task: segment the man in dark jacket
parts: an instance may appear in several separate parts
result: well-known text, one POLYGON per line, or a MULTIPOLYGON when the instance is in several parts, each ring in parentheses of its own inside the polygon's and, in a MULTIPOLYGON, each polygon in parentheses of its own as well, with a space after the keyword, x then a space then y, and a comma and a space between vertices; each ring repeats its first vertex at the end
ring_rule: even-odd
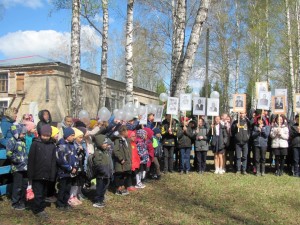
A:
POLYGON ((54 182, 56 175, 56 147, 52 140, 50 139, 52 130, 50 125, 44 125, 41 129, 41 136, 33 140, 30 150, 28 158, 28 178, 32 181, 32 185, 34 193, 34 204, 33 211, 37 216, 46 218, 48 217, 45 211, 45 195, 48 184, 48 182, 54 182))
POLYGON ((99 135, 95 136, 95 145, 96 147, 93 161, 95 166, 96 180, 96 193, 95 202, 92 206, 98 208, 103 208, 105 205, 103 201, 104 201, 104 196, 107 189, 109 185, 113 170, 113 166, 111 157, 108 151, 108 142, 109 142, 108 138, 104 135, 99 135))
POLYGON ((177 135, 178 141, 178 147, 180 150, 180 171, 182 175, 184 171, 187 175, 190 170, 190 154, 192 146, 192 142, 194 141, 196 134, 196 130, 193 130, 191 126, 188 121, 188 118, 186 118, 183 122, 182 120, 182 125, 179 127, 177 135))
POLYGON ((290 127, 291 145, 293 152, 293 157, 294 175, 295 177, 299 177, 300 175, 299 167, 300 159, 300 134, 299 119, 299 115, 296 115, 295 120, 296 121, 297 121, 294 125, 290 127))
POLYGON ((47 110, 41 110, 38 114, 38 116, 40 120, 37 125, 37 131, 40 136, 42 134, 40 134, 42 126, 47 124, 51 125, 52 121, 52 118, 50 112, 47 110))
POLYGON ((239 120, 235 120, 232 125, 231 131, 234 138, 236 150, 236 169, 238 174, 241 170, 241 160, 242 162, 242 174, 246 175, 247 174, 246 170, 247 166, 248 144, 248 142, 250 138, 250 132, 251 134, 250 127, 250 123, 248 119, 247 120, 246 115, 243 111, 241 114, 240 112, 240 116, 239 120))
POLYGON ((173 118, 172 122, 172 126, 170 126, 171 115, 167 114, 166 118, 162 123, 161 133, 162 135, 162 142, 164 154, 164 171, 165 173, 168 171, 172 173, 173 171, 173 161, 174 149, 176 145, 177 129, 178 131, 177 125, 177 121, 173 118))

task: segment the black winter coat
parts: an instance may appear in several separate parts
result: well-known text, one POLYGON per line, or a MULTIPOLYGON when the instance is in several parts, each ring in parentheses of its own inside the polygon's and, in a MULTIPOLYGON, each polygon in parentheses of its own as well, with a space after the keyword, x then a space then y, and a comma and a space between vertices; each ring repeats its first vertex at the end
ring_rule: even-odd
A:
POLYGON ((183 126, 180 126, 178 130, 177 136, 178 140, 178 148, 190 148, 192 147, 192 143, 195 139, 197 134, 196 131, 197 130, 192 129, 191 126, 187 126, 186 128, 188 129, 185 131, 183 130, 183 126))
POLYGON ((290 131, 291 143, 291 147, 295 147, 293 148, 298 147, 296 148, 300 147, 300 133, 298 131, 298 123, 295 123, 294 125, 290 127, 290 131))
POLYGON ((231 128, 232 134, 234 137, 235 143, 238 144, 247 144, 250 138, 251 132, 251 127, 250 123, 248 119, 240 119, 240 126, 238 129, 238 120, 235 120, 233 123, 231 128))
POLYGON ((44 142, 39 138, 35 139, 34 139, 32 144, 30 150, 28 158, 28 179, 31 180, 40 180, 55 181, 56 173, 56 148, 55 144, 51 141, 50 141, 46 143, 44 142))

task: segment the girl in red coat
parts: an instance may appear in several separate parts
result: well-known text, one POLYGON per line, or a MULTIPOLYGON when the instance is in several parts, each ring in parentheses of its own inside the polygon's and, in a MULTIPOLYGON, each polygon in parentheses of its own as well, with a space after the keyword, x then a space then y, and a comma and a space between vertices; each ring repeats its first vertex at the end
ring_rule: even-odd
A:
MULTIPOLYGON (((153 140, 152 140, 154 133, 150 128, 144 128, 144 129, 147 133, 146 143, 149 156, 149 161, 147 163, 147 171, 149 171, 152 163, 153 163, 154 159, 155 153, 153 145, 153 140)), ((147 178, 146 177, 145 174, 146 174, 146 170, 143 175, 143 179, 147 178)))
POLYGON ((128 138, 130 139, 130 143, 132 151, 132 168, 131 181, 131 185, 126 189, 129 191, 135 191, 136 189, 133 184, 134 180, 136 176, 136 174, 139 170, 140 164, 140 158, 138 154, 138 152, 136 144, 136 131, 134 131, 128 130, 128 138))

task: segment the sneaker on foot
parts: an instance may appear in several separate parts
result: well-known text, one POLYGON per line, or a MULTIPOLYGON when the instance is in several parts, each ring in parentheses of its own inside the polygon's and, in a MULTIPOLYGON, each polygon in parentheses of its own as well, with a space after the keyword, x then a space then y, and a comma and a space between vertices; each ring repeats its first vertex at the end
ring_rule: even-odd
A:
POLYGON ((221 171, 217 168, 214 173, 215 174, 219 174, 219 171, 221 171))
POLYGON ((48 214, 44 211, 40 212, 36 214, 35 215, 40 218, 45 219, 49 219, 49 218, 48 214))
POLYGON ((25 210, 25 205, 23 204, 19 204, 21 203, 17 204, 13 206, 12 205, 12 209, 19 211, 25 210))
POLYGON ((146 187, 145 185, 140 182, 141 183, 138 183, 135 187, 135 188, 142 189, 146 187))
POLYGON ((58 199, 54 196, 50 196, 52 197, 47 197, 45 198, 45 202, 51 203, 55 203, 57 200, 58 199))
POLYGON ((97 208, 101 208, 105 207, 105 205, 102 201, 102 203, 100 202, 96 202, 98 203, 94 203, 93 206, 93 207, 97 208))

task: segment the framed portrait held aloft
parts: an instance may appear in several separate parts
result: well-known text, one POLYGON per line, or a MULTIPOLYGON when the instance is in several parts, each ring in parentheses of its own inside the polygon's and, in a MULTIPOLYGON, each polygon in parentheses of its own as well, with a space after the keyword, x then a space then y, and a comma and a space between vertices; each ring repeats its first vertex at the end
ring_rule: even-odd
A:
POLYGON ((204 97, 194 97, 193 100, 193 115, 205 115, 206 113, 206 98, 204 97))
POLYGON ((261 91, 260 93, 259 91, 259 96, 257 100, 257 109, 265 110, 269 110, 270 109, 271 101, 271 92, 269 92, 261 91))
POLYGON ((191 111, 192 105, 192 95, 190 94, 180 94, 180 110, 183 111, 191 111))
POLYGON ((176 115, 178 114, 179 108, 179 99, 175 97, 168 97, 167 108, 167 114, 176 115))
POLYGON ((207 116, 219 116, 219 99, 215 98, 208 98, 207 101, 207 116))
POLYGON ((300 93, 295 93, 294 96, 293 102, 294 101, 293 103, 295 104, 293 104, 294 106, 294 112, 296 113, 300 113, 300 93))
POLYGON ((273 114, 285 114, 286 112, 286 105, 285 96, 281 95, 283 96, 272 96, 272 110, 273 114))
POLYGON ((259 93, 262 92, 268 92, 268 84, 265 80, 265 82, 256 82, 255 89, 256 87, 256 99, 259 99, 259 93))
POLYGON ((157 106, 156 113, 155 111, 154 118, 154 122, 162 122, 163 111, 163 107, 164 106, 161 105, 157 106))
POLYGON ((246 94, 234 94, 233 97, 233 112, 246 112, 246 94))

